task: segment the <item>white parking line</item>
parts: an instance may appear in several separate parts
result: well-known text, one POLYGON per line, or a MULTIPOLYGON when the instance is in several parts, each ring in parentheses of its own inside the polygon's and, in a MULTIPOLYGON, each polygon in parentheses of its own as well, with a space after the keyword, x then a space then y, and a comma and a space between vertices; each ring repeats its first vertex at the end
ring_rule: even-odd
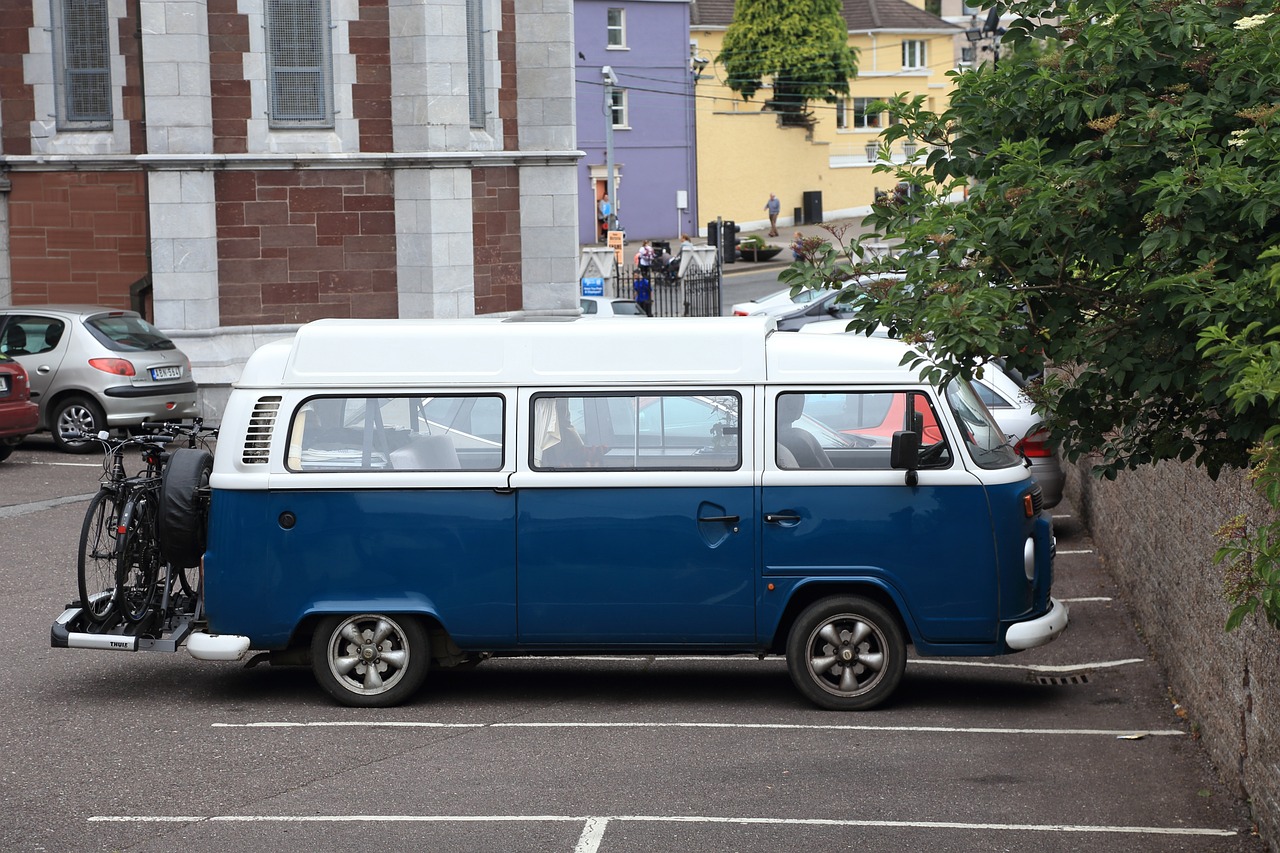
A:
POLYGON ((986 668, 1021 669, 1033 672, 1051 673, 1056 672, 1072 672, 1095 669, 1104 669, 1141 663, 1144 659, 1126 659, 1111 661, 1100 661, 1061 665, 1043 665, 1000 663, 984 661, 973 661, 950 658, 911 659, 907 662, 912 664, 986 668))
POLYGON ((1095 553, 1094 549, 1080 549, 1076 550, 1058 550, 1054 553, 1059 556, 1064 555, 1079 555, 1095 553))
POLYGON ((560 721, 528 722, 450 723, 361 720, 357 721, 307 721, 303 722, 269 721, 241 723, 211 723, 210 727, 230 729, 277 728, 387 728, 516 729, 681 729, 842 731, 881 732, 946 733, 1097 736, 1114 738, 1132 735, 1138 732, 1150 736, 1186 736, 1182 730, 1120 730, 1053 728, 1014 728, 844 724, 731 723, 709 722, 630 722, 626 721, 574 722, 560 721))
POLYGON ((1075 824, 1021 824, 807 818, 627 815, 605 816, 529 815, 386 815, 353 814, 349 815, 227 815, 197 816, 90 816, 88 822, 153 823, 190 822, 245 823, 362 823, 366 822, 417 823, 493 823, 566 822, 583 823, 584 827, 573 853, 592 853, 597 849, 609 822, 711 824, 883 828, 980 830, 993 831, 1227 837, 1239 835, 1236 830, 1198 827, 1126 826, 1075 824))

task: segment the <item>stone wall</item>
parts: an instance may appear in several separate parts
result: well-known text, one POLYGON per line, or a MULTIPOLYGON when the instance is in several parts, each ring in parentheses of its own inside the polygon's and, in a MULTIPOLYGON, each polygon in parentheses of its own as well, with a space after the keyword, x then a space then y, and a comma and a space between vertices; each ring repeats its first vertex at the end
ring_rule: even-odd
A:
POLYGON ((1216 483, 1192 466, 1166 463, 1138 471, 1124 473, 1113 483, 1091 477, 1087 460, 1069 471, 1068 494, 1095 540, 1101 556, 1118 583, 1153 653, 1165 672, 1173 698, 1182 705, 1225 784, 1236 787, 1251 804, 1258 829, 1272 850, 1280 850, 1280 677, 1280 631, 1270 628, 1261 616, 1250 617, 1233 633, 1223 631, 1231 606, 1224 594, 1224 568, 1213 563, 1216 530, 1237 513, 1264 516, 1267 508, 1239 471, 1226 472, 1216 483))

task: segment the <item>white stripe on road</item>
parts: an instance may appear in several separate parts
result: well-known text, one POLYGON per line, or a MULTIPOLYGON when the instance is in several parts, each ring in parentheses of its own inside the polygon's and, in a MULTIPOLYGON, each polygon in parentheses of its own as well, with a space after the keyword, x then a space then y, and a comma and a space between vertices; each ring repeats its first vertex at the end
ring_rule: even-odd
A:
POLYGON ((1032 672, 1053 673, 1085 671, 1086 670, 1113 668, 1121 666, 1143 663, 1144 659, 1127 659, 1063 665, 1039 665, 998 663, 983 661, 973 661, 954 659, 912 659, 907 662, 911 664, 987 668, 1020 669, 1032 672))
POLYGON ((387 721, 309 721, 303 722, 269 721, 241 723, 210 723, 213 728, 243 729, 264 728, 383 728, 485 729, 490 728, 534 729, 644 729, 664 729, 777 730, 941 733, 1104 736, 1111 738, 1130 736, 1138 733, 1149 736, 1184 736, 1185 732, 1178 730, 1125 729, 1121 730, 1054 728, 1014 728, 840 724, 733 723, 705 722, 570 722, 566 721, 529 722, 457 723, 387 721))
POLYGON ((1060 556, 1063 555, 1082 555, 1095 553, 1094 549, 1081 549, 1077 550, 1056 550, 1054 554, 1060 556))
POLYGON ((1107 825, 971 823, 944 821, 859 820, 855 819, 629 815, 605 816, 517 815, 386 815, 353 814, 349 815, 226 815, 200 816, 90 816, 89 822, 150 823, 195 822, 244 823, 464 823, 527 823, 531 822, 584 823, 584 829, 574 849, 576 853, 590 853, 596 849, 609 822, 799 826, 978 830, 1030 832, 1231 837, 1238 835, 1236 830, 1198 827, 1126 826, 1107 825))
POLYGON ((574 849, 574 853, 597 853, 609 820, 608 818, 601 818, 593 817, 587 819, 583 830, 574 849))

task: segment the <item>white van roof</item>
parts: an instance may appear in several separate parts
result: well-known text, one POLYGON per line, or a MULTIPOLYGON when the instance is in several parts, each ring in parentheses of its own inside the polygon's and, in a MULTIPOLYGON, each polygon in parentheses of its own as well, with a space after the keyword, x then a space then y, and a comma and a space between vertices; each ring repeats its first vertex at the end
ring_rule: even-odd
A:
POLYGON ((660 318, 641 320, 512 321, 495 318, 444 320, 319 320, 303 326, 294 337, 262 346, 249 360, 236 387, 248 388, 313 387, 398 387, 451 385, 502 386, 537 384, 691 384, 755 382, 867 382, 896 383, 919 381, 900 363, 907 349, 901 342, 855 335, 804 335, 776 331, 772 317, 660 318))

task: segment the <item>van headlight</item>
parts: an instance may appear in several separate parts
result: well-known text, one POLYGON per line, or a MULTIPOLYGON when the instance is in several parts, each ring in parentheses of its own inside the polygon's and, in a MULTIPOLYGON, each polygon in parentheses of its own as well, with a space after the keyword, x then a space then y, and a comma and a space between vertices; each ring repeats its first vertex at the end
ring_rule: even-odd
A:
POLYGON ((1034 539, 1029 536, 1024 545, 1024 571, 1028 581, 1033 581, 1035 576, 1035 561, 1036 551, 1034 539))

